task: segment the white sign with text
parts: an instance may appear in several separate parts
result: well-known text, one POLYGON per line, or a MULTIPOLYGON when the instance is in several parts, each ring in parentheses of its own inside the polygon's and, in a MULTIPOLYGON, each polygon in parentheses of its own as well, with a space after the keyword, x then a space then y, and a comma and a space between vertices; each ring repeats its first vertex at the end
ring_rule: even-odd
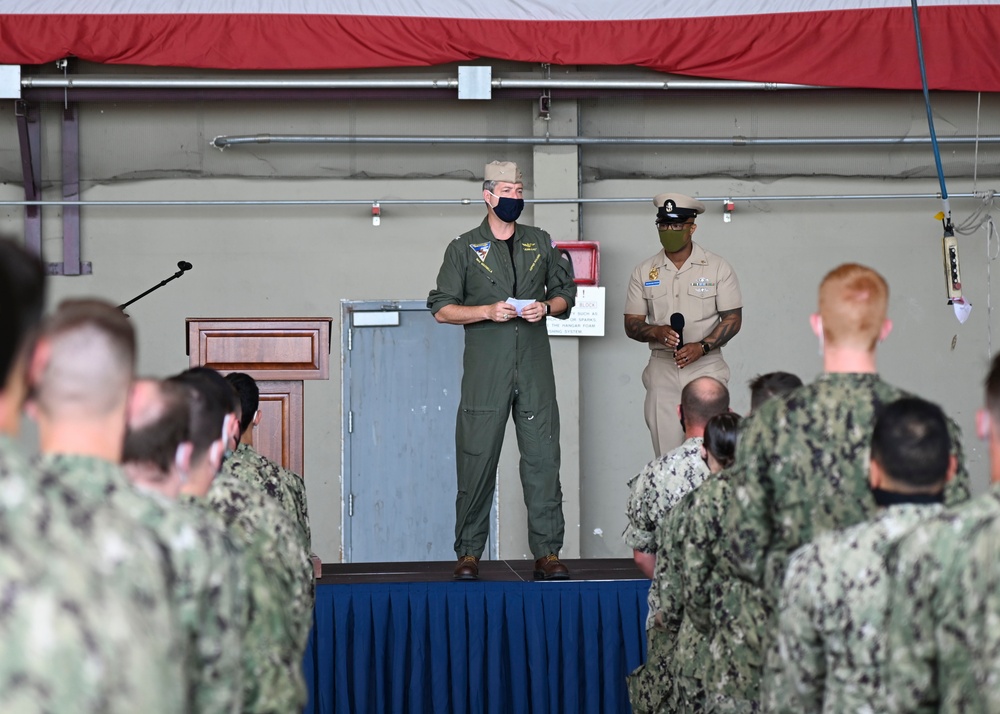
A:
POLYGON ((550 336, 605 336, 605 288, 594 286, 579 286, 575 303, 569 318, 564 320, 552 317, 547 318, 547 331, 550 336))

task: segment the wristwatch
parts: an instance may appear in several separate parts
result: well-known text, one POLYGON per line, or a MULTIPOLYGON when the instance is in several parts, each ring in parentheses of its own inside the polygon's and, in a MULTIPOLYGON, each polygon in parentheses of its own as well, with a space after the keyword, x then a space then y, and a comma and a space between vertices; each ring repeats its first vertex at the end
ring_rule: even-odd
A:
POLYGON ((707 355, 710 351, 711 347, 707 342, 703 340, 700 344, 703 350, 703 354, 707 355))
POLYGON ((550 314, 550 307, 549 303, 545 302, 543 302, 543 304, 545 308, 545 315, 547 318, 550 314))

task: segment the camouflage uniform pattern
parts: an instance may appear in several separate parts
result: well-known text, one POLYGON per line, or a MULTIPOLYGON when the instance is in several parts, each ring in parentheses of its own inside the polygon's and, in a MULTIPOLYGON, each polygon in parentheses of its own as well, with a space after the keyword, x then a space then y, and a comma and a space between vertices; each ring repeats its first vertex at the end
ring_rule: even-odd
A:
POLYGON ((732 467, 710 478, 695 491, 684 498, 664 521, 661 551, 673 554, 675 562, 658 582, 663 618, 677 633, 677 645, 668 678, 673 708, 678 711, 696 709, 712 712, 757 712, 759 673, 764 660, 758 633, 767 616, 758 589, 737 578, 727 539, 735 524, 730 521, 734 488, 732 482, 740 478, 732 467))
POLYGON ((779 608, 776 646, 769 652, 761 687, 761 701, 768 712, 795 714, 813 712, 831 714, 850 712, 877 714, 886 711, 886 637, 890 586, 884 558, 889 547, 922 521, 944 510, 940 505, 899 504, 883 509, 875 519, 841 531, 826 532, 793 553, 788 565, 779 608))
MULTIPOLYGON (((736 459, 746 477, 737 487, 730 548, 740 559, 738 574, 762 589, 765 605, 773 612, 779 595, 789 554, 822 532, 851 526, 873 517, 876 507, 868 485, 869 454, 871 431, 877 408, 910 394, 883 381, 876 373, 829 373, 783 397, 770 399, 744 422, 736 459)), ((969 498, 969 475, 965 468, 959 427, 949 418, 948 424, 960 470, 946 488, 946 503, 953 504, 969 498)), ((775 629, 772 621, 760 633, 765 652, 770 646, 770 635, 775 629)))
POLYGON ((282 508, 264 493, 224 471, 217 475, 207 495, 207 505, 221 516, 233 538, 244 547, 249 581, 252 614, 244 642, 245 712, 289 712, 301 710, 306 703, 306 692, 301 663, 312 622, 314 590, 313 567, 297 526, 282 508))
POLYGON ((93 468, 96 460, 77 457, 47 457, 44 463, 53 471, 71 472, 75 469, 82 473, 63 479, 63 486, 77 502, 87 508, 107 507, 133 520, 151 534, 168 560, 172 576, 169 592, 183 639, 183 661, 187 683, 185 711, 209 713, 240 712, 242 708, 242 629, 248 617, 245 613, 247 582, 235 547, 224 531, 194 510, 153 493, 144 493, 134 488, 120 469, 105 462, 96 462, 104 468, 93 468))
MULTIPOLYGON (((660 591, 661 609, 657 617, 657 626, 663 629, 673 645, 670 657, 660 678, 659 687, 664 690, 661 710, 677 714, 704 711, 706 703, 705 680, 705 666, 707 659, 706 638, 695 628, 691 619, 685 616, 685 606, 681 599, 683 595, 683 551, 666 548, 658 554, 656 583, 660 591)), ((678 513, 676 509, 669 514, 665 523, 663 536, 664 542, 673 529, 670 524, 678 513)), ((683 503, 677 508, 685 508, 683 503)))
POLYGON ((990 713, 1000 711, 1000 524, 1000 486, 993 486, 991 491, 969 503, 923 523, 899 543, 887 558, 893 573, 889 612, 888 641, 888 708, 890 712, 990 713))
POLYGON ((657 533, 663 518, 687 494, 699 486, 711 474, 700 453, 702 437, 692 437, 673 450, 648 463, 643 470, 629 481, 630 493, 626 510, 629 522, 623 535, 626 545, 637 551, 657 554, 654 576, 647 598, 648 612, 646 623, 647 635, 647 661, 628 676, 628 690, 634 714, 658 711, 663 700, 663 679, 672 656, 675 634, 655 624, 660 605, 657 575, 663 564, 662 554, 658 552, 657 533))
POLYGON ((231 458, 227 459, 224 467, 227 471, 241 480, 260 489, 277 500, 296 522, 302 531, 306 549, 311 551, 311 533, 304 481, 301 476, 283 467, 260 454, 247 444, 240 444, 231 458))
POLYGON ((654 714, 663 710, 669 700, 667 696, 669 692, 664 680, 664 673, 668 671, 672 657, 675 637, 655 625, 646 630, 646 662, 626 677, 627 690, 630 702, 632 714, 654 714))
POLYGON ((180 644, 175 634, 175 616, 167 595, 168 581, 157 546, 145 533, 106 509, 89 509, 62 489, 63 478, 76 478, 76 470, 47 474, 28 464, 9 440, 0 436, 0 603, 0 699, 4 713, 74 712, 83 714, 141 712, 179 713, 184 711, 184 677, 179 661, 180 644))
POLYGON ((248 583, 240 548, 233 543, 221 522, 211 513, 188 504, 168 500, 155 493, 142 494, 121 489, 112 494, 112 502, 125 508, 134 508, 141 521, 155 532, 168 547, 176 579, 173 591, 180 625, 187 633, 188 643, 187 669, 190 689, 190 712, 243 712, 242 658, 243 634, 249 618, 248 583))
MULTIPOLYGON (((628 482, 630 490, 626 511, 628 523, 623 535, 625 543, 629 548, 645 553, 657 553, 657 530, 666 513, 672 508, 687 494, 699 486, 711 474, 700 452, 703 441, 701 437, 691 437, 678 447, 649 463, 628 482)), ((648 605, 647 630, 652 627, 655 614, 659 610, 658 593, 654 580, 647 599, 648 605)))

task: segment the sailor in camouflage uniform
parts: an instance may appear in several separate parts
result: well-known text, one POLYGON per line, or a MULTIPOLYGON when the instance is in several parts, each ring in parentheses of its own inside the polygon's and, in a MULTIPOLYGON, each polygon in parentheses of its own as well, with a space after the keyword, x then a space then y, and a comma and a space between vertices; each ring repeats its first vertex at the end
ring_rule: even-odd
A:
MULTIPOLYGON (((768 616, 761 591, 737 576, 738 561, 728 547, 728 536, 739 525, 734 519, 733 500, 740 491, 735 485, 745 481, 735 464, 712 479, 694 494, 685 513, 690 517, 683 569, 686 577, 686 613, 708 642, 709 659, 702 668, 708 712, 745 714, 759 711, 759 678, 764 656, 759 631, 768 616)), ((751 392, 751 413, 755 412, 769 399, 787 394, 803 385, 800 377, 787 372, 778 371, 756 376, 749 384, 751 392)))
POLYGON ((308 552, 303 548, 298 528, 282 509, 265 495, 226 473, 219 473, 206 497, 208 505, 222 516, 232 535, 245 548, 248 558, 254 561, 251 573, 255 610, 250 629, 267 627, 273 647, 266 651, 257 651, 250 685, 256 685, 256 707, 247 711, 293 711, 301 709, 306 703, 305 683, 302 672, 302 660, 311 626, 314 597, 314 573, 308 552))
MULTIPOLYGON (((183 674, 176 660, 177 644, 173 631, 174 620, 167 599, 147 600, 142 586, 167 587, 141 566, 148 563, 144 544, 123 541, 114 530, 119 525, 99 514, 88 514, 86 531, 74 529, 60 507, 41 504, 50 520, 33 529, 29 520, 8 517, 18 510, 4 508, 0 560, 0 597, 4 603, 0 618, 0 695, 4 714, 59 712, 94 714, 147 712, 184 713, 183 674), (125 571, 137 582, 132 586, 121 576, 125 571), (106 549, 88 553, 91 547, 106 549)), ((0 484, 7 489, 18 477, 3 453, 0 458, 0 484)), ((37 500, 30 510, 38 512, 37 500)))
MULTIPOLYGON (((189 711, 238 711, 239 681, 215 683, 225 694, 208 697, 222 700, 222 706, 202 709, 195 706, 196 670, 203 661, 196 657, 199 642, 212 647, 236 648, 234 654, 216 652, 212 663, 227 678, 239 673, 239 638, 226 637, 226 626, 234 616, 231 608, 192 617, 204 607, 203 598, 222 606, 211 591, 216 588, 214 568, 225 569, 228 564, 210 560, 198 549, 195 529, 168 503, 140 493, 133 488, 120 467, 129 397, 135 360, 135 336, 126 317, 118 308, 98 300, 72 300, 64 302, 42 327, 33 367, 34 403, 37 409, 42 454, 37 467, 61 490, 66 502, 89 513, 109 510, 153 541, 167 577, 167 592, 182 632, 176 660, 185 665, 184 710, 189 711)), ((150 597, 162 597, 162 593, 149 593, 150 597)))
POLYGON ((627 505, 628 525, 624 533, 625 543, 633 549, 635 562, 646 576, 653 579, 648 595, 647 638, 647 661, 629 676, 629 689, 633 712, 656 711, 664 688, 663 683, 666 664, 673 642, 654 624, 659 607, 659 591, 656 578, 658 559, 656 536, 658 527, 665 516, 686 494, 699 487, 710 473, 702 455, 702 436, 708 419, 729 409, 729 394, 725 385, 711 377, 700 377, 687 384, 682 391, 678 414, 684 426, 686 440, 678 447, 647 464, 641 472, 629 481, 630 493, 627 505))
POLYGON ((174 594, 181 626, 186 633, 188 649, 185 661, 189 679, 188 712, 241 712, 243 708, 243 635, 249 616, 246 574, 240 549, 231 541, 222 522, 207 510, 176 501, 183 481, 189 481, 190 471, 208 467, 213 475, 218 466, 200 453, 195 454, 189 438, 189 388, 177 383, 139 380, 132 391, 124 451, 124 469, 136 490, 116 489, 111 493, 111 502, 134 513, 159 536, 169 551, 176 578, 174 594))
MULTIPOLYGON (((738 575, 763 590, 764 605, 773 611, 783 582, 787 559, 791 552, 824 531, 848 527, 874 516, 876 505, 868 485, 868 451, 874 415, 880 406, 910 395, 882 380, 876 372, 875 346, 891 332, 891 322, 886 318, 888 287, 881 275, 859 264, 845 264, 828 273, 819 289, 819 312, 811 317, 812 327, 823 345, 824 373, 812 384, 801 388, 784 397, 770 400, 747 420, 736 457, 743 481, 736 485, 729 549, 740 557, 738 575)), ((956 503, 969 498, 969 479, 963 460, 959 427, 949 418, 952 449, 958 463, 957 477, 946 486, 946 503, 956 503)), ((759 631, 765 649, 770 646, 773 621, 759 631)))
POLYGON ((238 445, 231 459, 227 459, 227 467, 234 476, 260 489, 279 502, 283 509, 295 520, 303 534, 304 544, 307 550, 311 550, 311 536, 305 486, 301 476, 275 463, 255 450, 249 443, 253 427, 260 421, 259 400, 259 389, 254 379, 245 373, 234 372, 226 375, 226 379, 233 387, 239 396, 241 404, 238 445))
MULTIPOLYGON (((700 487, 682 500, 678 506, 665 515, 657 534, 658 542, 657 584, 661 610, 658 616, 658 623, 675 643, 664 677, 663 683, 667 688, 664 710, 675 713, 704 711, 708 703, 708 693, 706 689, 706 665, 713 658, 708 648, 709 640, 696 626, 687 612, 687 573, 683 570, 687 545, 683 523, 689 522, 685 508, 699 491, 700 487)), ((702 455, 711 473, 717 474, 733 463, 740 419, 739 415, 726 411, 711 418, 705 428, 702 455)), ((711 476, 702 487, 712 481, 711 476)))
MULTIPOLYGON (((202 495, 187 486, 184 493, 199 506, 211 509, 221 518, 232 538, 243 548, 250 587, 251 617, 244 639, 244 711, 264 713, 298 711, 306 704, 306 692, 302 669, 302 659, 311 626, 314 591, 313 568, 297 525, 272 498, 226 473, 224 467, 202 495)), ((198 432, 207 440, 223 433, 233 447, 238 427, 238 398, 229 383, 213 369, 195 368, 172 378, 195 389, 199 395, 194 403, 202 413, 192 415, 192 438, 198 432)), ((223 445, 216 441, 213 450, 223 445)))
MULTIPOLYGON (((659 584, 664 594, 664 610, 677 613, 679 632, 687 642, 701 642, 700 647, 679 646, 673 655, 676 671, 689 673, 688 677, 673 676, 671 683, 672 701, 676 707, 701 697, 706 712, 744 713, 758 711, 759 674, 764 660, 757 632, 767 617, 758 590, 735 576, 736 562, 728 548, 728 535, 736 524, 729 522, 735 482, 742 481, 734 465, 730 465, 686 496, 671 512, 664 524, 661 536, 665 550, 678 560, 659 584)), ((758 376, 751 381, 751 410, 755 411, 769 398, 787 393, 803 384, 798 377, 786 372, 773 372, 758 376)))
POLYGON ((943 488, 956 469, 945 416, 939 407, 919 398, 904 398, 885 407, 877 417, 872 436, 870 482, 880 512, 874 519, 840 531, 826 531, 791 556, 779 606, 777 644, 769 653, 760 690, 765 710, 791 714, 857 712, 880 713, 886 711, 886 631, 890 588, 885 561, 887 550, 916 525, 943 510, 943 488))
POLYGON ((14 442, 20 423, 20 412, 25 391, 26 338, 39 319, 44 301, 44 268, 40 261, 12 241, 0 239, 0 544, 0 699, 4 713, 73 712, 79 714, 181 713, 182 672, 173 662, 173 617, 164 594, 150 601, 137 596, 146 590, 166 592, 162 571, 155 570, 144 547, 153 543, 125 541, 120 534, 120 523, 64 501, 57 485, 31 467, 14 442), (115 573, 131 575, 124 585, 115 573))
POLYGON ((888 562, 893 575, 888 628, 888 712, 990 713, 1000 711, 1000 357, 994 357, 986 382, 986 408, 976 416, 980 438, 988 441, 992 487, 986 494, 921 524, 889 553, 888 562))
POLYGON ((225 464, 228 471, 238 479, 262 491, 274 499, 298 526, 304 546, 307 550, 311 550, 311 531, 309 521, 305 487, 302 477, 265 457, 248 444, 240 443, 225 464))

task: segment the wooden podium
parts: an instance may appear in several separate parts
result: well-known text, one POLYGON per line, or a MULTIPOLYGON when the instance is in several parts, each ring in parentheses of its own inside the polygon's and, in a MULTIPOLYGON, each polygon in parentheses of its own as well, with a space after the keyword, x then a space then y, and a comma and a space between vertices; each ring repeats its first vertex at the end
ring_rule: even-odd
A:
POLYGON ((304 477, 303 466, 303 380, 329 379, 330 338, 332 318, 187 318, 187 352, 191 367, 206 366, 225 374, 232 372, 245 372, 256 380, 260 389, 261 420, 253 430, 251 442, 259 452, 304 477))

